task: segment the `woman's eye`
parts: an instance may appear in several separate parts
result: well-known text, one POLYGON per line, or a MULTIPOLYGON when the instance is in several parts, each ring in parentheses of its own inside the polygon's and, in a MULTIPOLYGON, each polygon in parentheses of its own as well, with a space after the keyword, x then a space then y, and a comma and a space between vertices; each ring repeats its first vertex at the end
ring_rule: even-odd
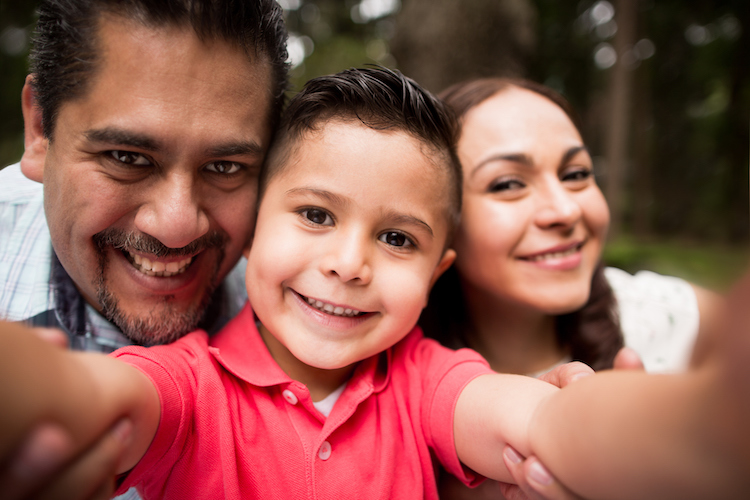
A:
POLYGON ((524 188, 525 184, 519 180, 515 179, 509 179, 501 180, 503 179, 492 182, 488 190, 491 192, 501 192, 520 189, 524 188))
POLYGON ((117 150, 109 151, 109 153, 112 157, 119 162, 130 165, 145 166, 151 165, 151 162, 142 154, 133 152, 117 150))
POLYGON ((299 213, 308 221, 316 225, 333 226, 333 219, 326 211, 319 209, 313 208, 309 208, 311 209, 306 209, 299 213))
POLYGON ((389 231, 384 233, 380 235, 378 239, 383 242, 391 246, 398 247, 410 247, 414 246, 413 242, 403 233, 393 231, 389 231))
POLYGON ((241 165, 235 162, 227 161, 217 161, 208 163, 205 168, 210 171, 216 173, 226 175, 231 175, 237 173, 242 169, 241 165))
POLYGON ((566 172, 562 177, 562 181, 582 181, 590 178, 593 174, 592 170, 588 169, 577 169, 575 170, 566 172))

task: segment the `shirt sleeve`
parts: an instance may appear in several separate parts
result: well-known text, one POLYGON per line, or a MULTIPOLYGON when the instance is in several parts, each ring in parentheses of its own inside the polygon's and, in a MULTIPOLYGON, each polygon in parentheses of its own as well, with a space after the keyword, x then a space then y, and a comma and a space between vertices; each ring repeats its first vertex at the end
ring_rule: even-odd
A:
POLYGON ((149 347, 129 346, 115 351, 112 355, 142 371, 152 382, 156 388, 160 401, 160 419, 156 434, 147 451, 135 467, 124 475, 116 493, 122 494, 132 487, 138 487, 146 477, 150 483, 157 482, 170 471, 171 467, 162 464, 175 464, 191 436, 191 425, 198 375, 204 360, 208 359, 207 348, 207 334, 202 331, 196 331, 169 345, 149 347))
POLYGON ((456 404, 461 393, 468 383, 480 375, 493 373, 488 364, 478 353, 469 349, 462 349, 455 351, 445 348, 432 339, 422 339, 423 349, 430 352, 430 362, 423 378, 426 382, 423 407, 423 425, 426 431, 427 442, 435 452, 437 458, 446 470, 466 485, 475 486, 482 482, 485 478, 462 464, 457 455, 454 437, 454 417, 456 404))

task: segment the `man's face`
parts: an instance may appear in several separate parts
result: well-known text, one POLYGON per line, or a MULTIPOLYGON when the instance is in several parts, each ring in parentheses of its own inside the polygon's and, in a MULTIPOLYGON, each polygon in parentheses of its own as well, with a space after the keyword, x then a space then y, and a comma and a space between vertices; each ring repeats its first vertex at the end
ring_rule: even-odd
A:
POLYGON ((49 142, 43 172, 45 208, 54 248, 64 267, 88 302, 100 309, 137 343, 169 342, 195 327, 205 308, 211 293, 236 263, 253 229, 258 174, 270 137, 270 68, 264 59, 251 63, 241 50, 222 41, 201 42, 190 29, 150 28, 120 18, 104 17, 100 25, 100 63, 83 98, 64 103, 57 118, 53 140, 49 142))

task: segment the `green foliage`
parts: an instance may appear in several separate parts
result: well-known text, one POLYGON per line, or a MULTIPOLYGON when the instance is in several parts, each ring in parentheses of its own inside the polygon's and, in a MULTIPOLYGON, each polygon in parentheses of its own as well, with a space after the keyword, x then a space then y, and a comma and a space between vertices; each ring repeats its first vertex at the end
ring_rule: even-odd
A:
POLYGON ((604 253, 603 260, 608 265, 620 268, 632 273, 642 270, 650 270, 661 274, 678 276, 707 288, 719 291, 725 290, 750 269, 750 245, 726 245, 697 243, 693 241, 667 240, 656 241, 638 240, 628 237, 624 237, 607 244, 604 253))

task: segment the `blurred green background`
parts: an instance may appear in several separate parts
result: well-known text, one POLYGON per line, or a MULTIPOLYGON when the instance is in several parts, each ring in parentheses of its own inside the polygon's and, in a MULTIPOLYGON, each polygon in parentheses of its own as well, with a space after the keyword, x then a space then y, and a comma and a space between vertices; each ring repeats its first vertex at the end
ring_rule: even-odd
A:
MULTIPOLYGON (((750 11, 747 0, 680 1, 676 0, 316 0, 282 0, 290 33, 289 49, 294 93, 308 78, 371 62, 399 69, 435 92, 467 78, 495 75, 522 76, 550 85, 566 96, 581 114, 585 138, 594 158, 598 180, 610 204, 614 221, 605 257, 606 262, 633 272, 644 269, 681 276, 711 288, 724 289, 747 268, 750 254, 750 232, 748 163, 750 148, 750 11)), ((19 95, 27 69, 26 60, 35 18, 33 0, 0 0, 0 167, 17 161, 23 152, 23 127, 19 95)))

